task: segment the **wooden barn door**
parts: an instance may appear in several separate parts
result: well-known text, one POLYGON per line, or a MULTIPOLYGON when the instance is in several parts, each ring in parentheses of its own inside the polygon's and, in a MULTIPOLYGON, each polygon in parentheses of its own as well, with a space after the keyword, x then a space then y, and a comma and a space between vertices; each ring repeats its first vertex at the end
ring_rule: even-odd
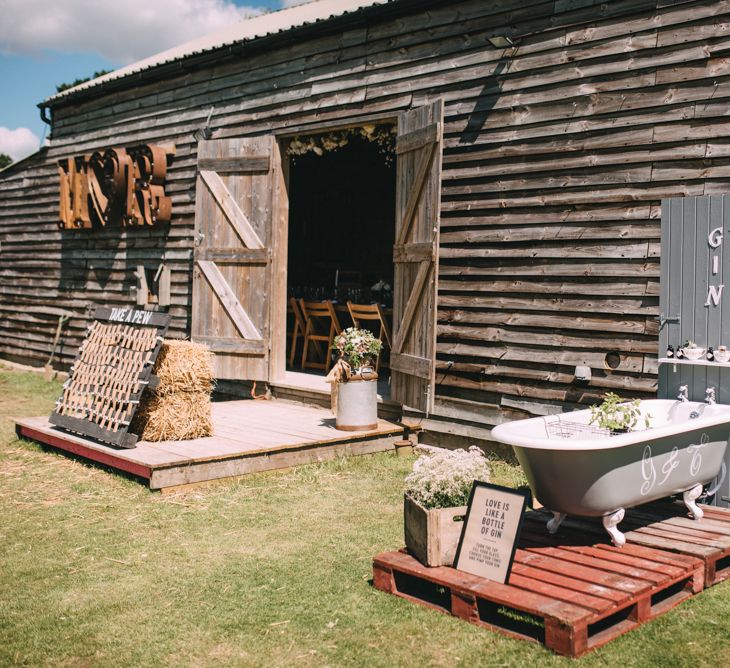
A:
POLYGON ((201 141, 198 146, 198 171, 196 187, 195 244, 193 282, 192 339, 208 345, 215 354, 215 377, 227 379, 270 380, 270 363, 272 308, 272 258, 273 222, 276 204, 274 195, 279 169, 278 148, 272 136, 201 141))
POLYGON ((391 354, 391 394, 393 399, 406 406, 427 412, 433 409, 434 391, 436 329, 436 308, 440 204, 443 104, 440 100, 431 105, 403 113, 398 119, 396 209, 396 242, 394 248, 394 283, 393 346, 391 354))

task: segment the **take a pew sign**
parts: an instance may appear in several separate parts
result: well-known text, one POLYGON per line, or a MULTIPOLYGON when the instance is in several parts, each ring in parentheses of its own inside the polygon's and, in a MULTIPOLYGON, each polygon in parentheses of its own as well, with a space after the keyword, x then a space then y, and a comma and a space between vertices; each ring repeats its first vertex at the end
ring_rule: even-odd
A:
POLYGON ((146 226, 168 223, 171 217, 172 209, 171 199, 165 195, 165 181, 167 173, 168 148, 145 144, 126 148, 110 148, 85 155, 66 158, 59 161, 60 192, 59 225, 60 229, 86 229, 109 226, 146 226))
POLYGON ((509 578, 528 495, 525 492, 479 481, 474 482, 470 497, 466 516, 454 562, 454 568, 500 583, 506 583, 509 578))

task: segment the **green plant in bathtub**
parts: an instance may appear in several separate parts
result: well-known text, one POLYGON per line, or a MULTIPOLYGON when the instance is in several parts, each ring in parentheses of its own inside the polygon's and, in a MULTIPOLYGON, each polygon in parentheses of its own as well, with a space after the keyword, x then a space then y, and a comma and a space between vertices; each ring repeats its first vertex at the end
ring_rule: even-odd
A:
MULTIPOLYGON (((631 431, 638 423, 642 415, 640 408, 640 400, 625 401, 612 391, 604 395, 604 401, 599 405, 591 406, 591 417, 588 423, 595 425, 600 428, 619 433, 631 431)), ((645 429, 650 427, 650 415, 644 415, 645 429)))

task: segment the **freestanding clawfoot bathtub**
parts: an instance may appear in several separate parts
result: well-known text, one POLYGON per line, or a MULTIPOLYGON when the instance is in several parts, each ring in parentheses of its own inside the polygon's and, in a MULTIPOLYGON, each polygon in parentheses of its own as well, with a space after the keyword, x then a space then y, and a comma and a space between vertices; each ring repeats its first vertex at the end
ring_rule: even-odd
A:
POLYGON ((589 425, 590 410, 508 422, 492 429, 493 439, 513 446, 517 457, 525 472, 534 496, 555 515, 547 524, 549 532, 557 531, 566 514, 582 516, 602 516, 604 526, 616 546, 626 543, 623 534, 616 528, 623 518, 625 509, 674 494, 683 493, 685 503, 696 520, 704 515, 695 502, 702 492, 703 486, 720 474, 730 434, 730 405, 708 404, 667 400, 641 401, 639 425, 644 425, 643 415, 650 415, 650 428, 616 435, 589 425))

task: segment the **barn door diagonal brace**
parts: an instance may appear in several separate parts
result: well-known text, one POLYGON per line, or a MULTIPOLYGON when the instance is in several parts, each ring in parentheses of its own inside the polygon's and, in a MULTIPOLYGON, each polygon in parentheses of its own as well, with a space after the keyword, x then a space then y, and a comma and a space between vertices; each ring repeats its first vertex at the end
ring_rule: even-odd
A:
POLYGON ((235 294, 214 262, 205 260, 198 260, 197 264, 208 282, 215 295, 238 331, 244 339, 262 341, 262 336, 240 303, 235 294))
POLYGON ((423 148, 418 164, 416 176, 408 197, 404 216, 398 234, 397 245, 401 245, 405 244, 410 232, 421 195, 427 179, 428 174, 432 164, 435 153, 436 142, 429 144, 423 148))
POLYGON ((429 277, 432 264, 429 262, 422 262, 419 267, 417 275, 406 305, 401 323, 393 344, 392 352, 397 354, 401 352, 411 328, 411 325, 419 303, 421 295, 429 277))
POLYGON ((211 194, 216 201, 228 221, 233 228, 243 244, 250 249, 262 249, 264 245, 246 216, 240 208, 221 178, 216 171, 200 170, 199 174, 211 194))

